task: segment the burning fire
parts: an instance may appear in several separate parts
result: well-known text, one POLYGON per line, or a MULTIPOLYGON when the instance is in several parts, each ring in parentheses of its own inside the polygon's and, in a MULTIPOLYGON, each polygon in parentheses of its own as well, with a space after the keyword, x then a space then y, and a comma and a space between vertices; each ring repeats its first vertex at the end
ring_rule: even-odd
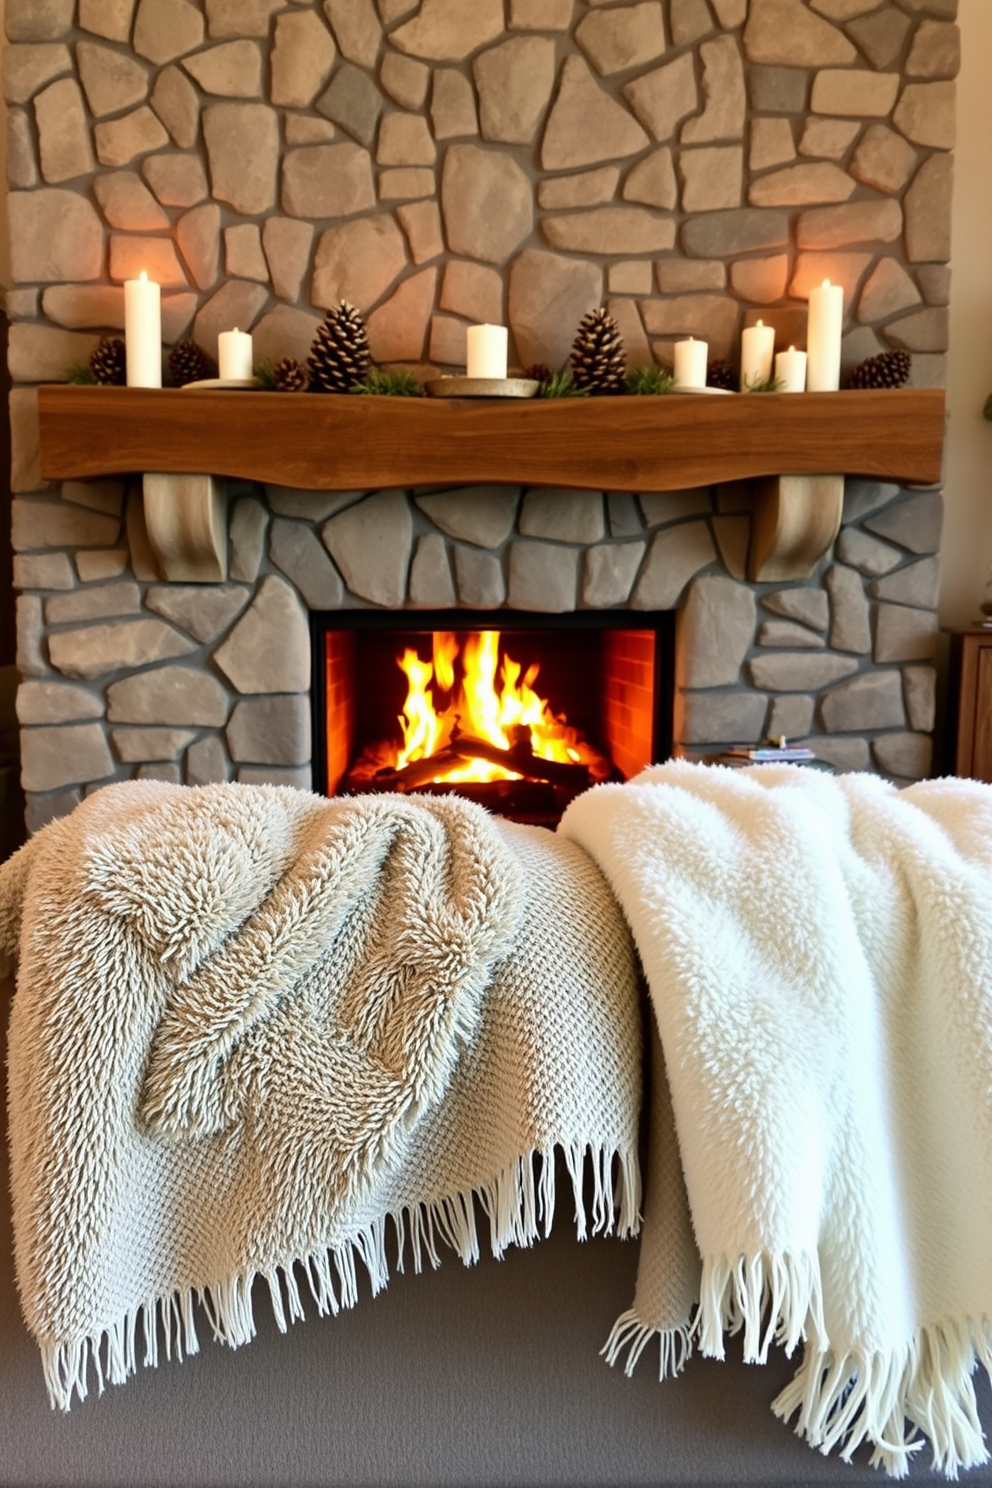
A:
MULTIPOLYGON (((540 759, 568 764, 586 764, 599 777, 603 760, 563 718, 556 717, 534 688, 539 671, 537 662, 525 669, 507 654, 500 660, 500 631, 484 631, 468 636, 460 649, 457 636, 449 632, 434 632, 432 661, 427 662, 409 647, 397 662, 409 682, 407 695, 399 721, 404 743, 389 762, 396 770, 445 750, 460 736, 469 735, 501 750, 509 750, 517 740, 529 737, 531 753, 540 759)), ((435 780, 453 783, 521 779, 519 772, 483 758, 440 762, 435 780)))

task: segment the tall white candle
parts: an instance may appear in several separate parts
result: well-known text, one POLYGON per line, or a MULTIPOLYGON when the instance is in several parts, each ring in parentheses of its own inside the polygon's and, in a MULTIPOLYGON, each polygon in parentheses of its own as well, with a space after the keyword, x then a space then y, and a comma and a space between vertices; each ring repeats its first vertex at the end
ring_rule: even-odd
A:
POLYGON ((775 334, 773 326, 766 326, 760 318, 754 326, 745 328, 742 335, 740 387, 742 391, 747 391, 760 383, 768 383, 772 374, 775 334))
POLYGON ((706 386, 708 347, 707 342, 690 337, 675 343, 674 350, 674 373, 678 388, 701 388, 706 386))
POLYGON ((779 391, 793 393, 802 393, 806 387, 807 356, 805 352, 790 346, 788 350, 777 353, 775 357, 775 381, 780 384, 779 391))
POLYGON ((253 352, 251 335, 236 328, 232 331, 218 333, 218 355, 219 373, 221 380, 244 381, 251 380, 253 376, 253 352))
POLYGON ((149 280, 143 270, 138 279, 125 281, 125 315, 126 381, 128 386, 158 388, 162 385, 161 293, 159 284, 149 280))
POLYGON ((507 345, 508 335, 506 327, 487 324, 467 328, 467 377, 481 379, 505 379, 507 375, 507 345))
POLYGON ((807 389, 811 391, 829 391, 839 389, 841 348, 843 321, 843 287, 833 285, 826 278, 820 286, 812 289, 809 297, 807 343, 808 362, 807 369, 807 389))

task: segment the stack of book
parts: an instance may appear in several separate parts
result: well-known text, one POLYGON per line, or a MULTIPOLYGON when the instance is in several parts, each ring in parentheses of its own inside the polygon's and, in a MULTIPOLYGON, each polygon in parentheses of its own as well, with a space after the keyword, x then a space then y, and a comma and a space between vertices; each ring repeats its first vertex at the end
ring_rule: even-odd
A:
POLYGON ((806 746, 788 744, 784 740, 780 743, 769 743, 755 746, 733 745, 724 751, 720 758, 748 763, 777 762, 804 762, 815 758, 814 750, 806 746))

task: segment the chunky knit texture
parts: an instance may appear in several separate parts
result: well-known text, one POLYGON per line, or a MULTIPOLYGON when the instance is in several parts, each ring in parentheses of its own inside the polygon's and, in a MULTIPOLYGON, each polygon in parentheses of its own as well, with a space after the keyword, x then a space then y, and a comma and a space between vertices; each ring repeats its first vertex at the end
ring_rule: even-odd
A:
POLYGON ((359 1259, 377 1290, 388 1282, 387 1217, 397 1232, 393 1263, 436 1264, 444 1241, 467 1263, 478 1257, 482 1214, 493 1253, 538 1239, 552 1224, 557 1152, 571 1177, 578 1232, 634 1233, 638 1223, 637 1127, 641 1093, 641 1035, 636 964, 627 928, 600 873, 582 850, 546 831, 500 823, 467 801, 375 796, 330 801, 283 788, 228 785, 192 789, 148 781, 111 786, 38 834, 0 870, 0 947, 17 965, 9 1054, 15 1260, 24 1316, 39 1344, 52 1401, 65 1409, 95 1381, 122 1382, 143 1358, 197 1349, 197 1320, 233 1346, 253 1337, 252 1281, 265 1280, 279 1326, 303 1316, 307 1291, 322 1314, 357 1300, 359 1259))

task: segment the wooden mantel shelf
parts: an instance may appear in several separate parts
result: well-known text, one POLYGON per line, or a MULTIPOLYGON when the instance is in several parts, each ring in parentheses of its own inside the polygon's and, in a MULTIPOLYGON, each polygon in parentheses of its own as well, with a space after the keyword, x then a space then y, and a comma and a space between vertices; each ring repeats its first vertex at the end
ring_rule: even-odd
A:
MULTIPOLYGON (((127 473, 245 479, 306 489, 369 490, 399 486, 511 483, 622 491, 664 491, 746 479, 758 480, 750 577, 776 579, 810 572, 837 532, 843 474, 927 485, 941 481, 945 399, 941 390, 885 390, 792 395, 630 397, 544 400, 417 399, 186 389, 157 390, 51 385, 39 389, 42 475, 50 479, 79 479, 127 473), (833 477, 801 485, 796 477, 833 477), (791 479, 788 497, 781 476, 791 479)), ((200 487, 188 481, 159 484, 152 530, 164 543, 215 551, 213 565, 226 569, 226 524, 216 479, 200 487), (176 502, 186 505, 177 526, 197 529, 177 536, 176 502)), ((174 551, 170 578, 197 559, 174 551)), ((216 578, 223 574, 188 572, 185 577, 216 578)))

